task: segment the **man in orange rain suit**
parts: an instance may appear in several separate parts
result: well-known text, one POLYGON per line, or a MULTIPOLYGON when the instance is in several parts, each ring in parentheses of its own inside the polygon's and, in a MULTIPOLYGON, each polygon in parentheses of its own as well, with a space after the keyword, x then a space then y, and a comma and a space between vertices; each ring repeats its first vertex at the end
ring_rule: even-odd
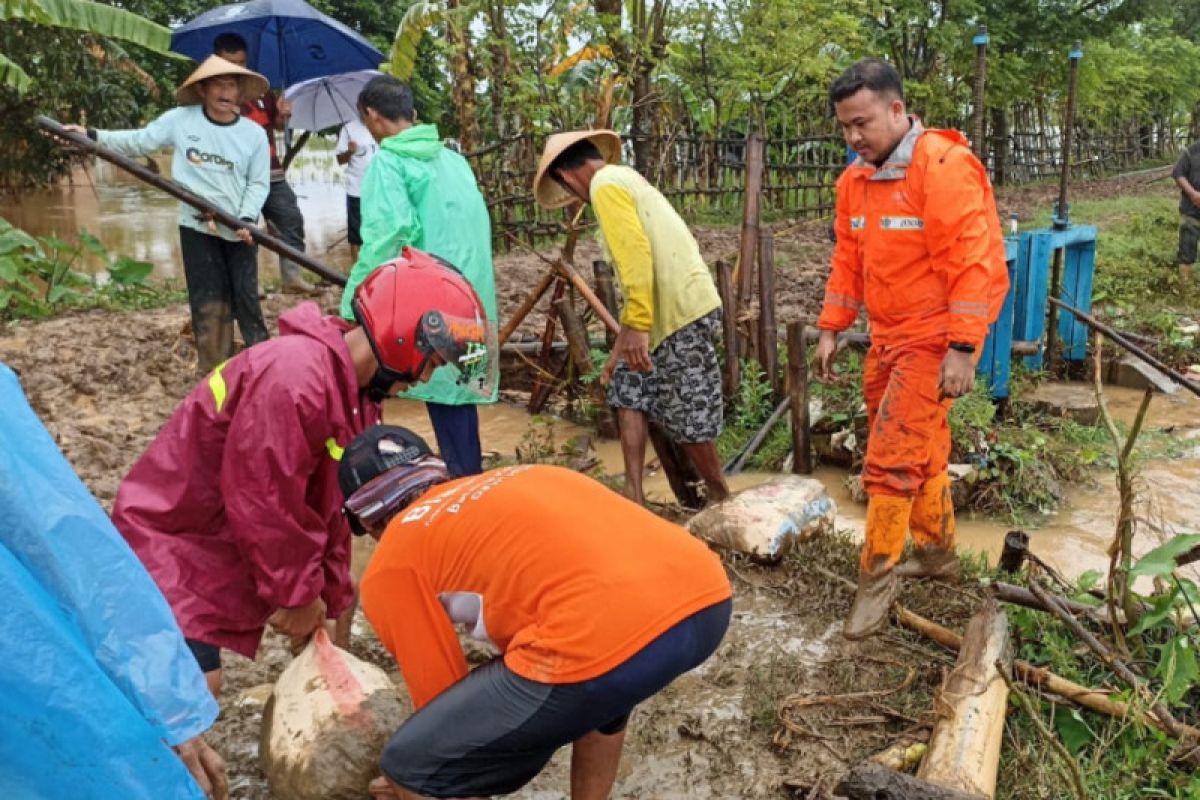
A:
POLYGON ((855 640, 876 633, 885 625, 899 575, 951 577, 959 566, 954 551, 955 524, 947 469, 950 445, 947 414, 953 399, 973 389, 977 354, 1009 288, 1004 245, 993 194, 985 171, 959 132, 926 129, 906 112, 899 75, 880 59, 865 59, 848 68, 831 86, 830 101, 845 137, 859 156, 838 179, 835 229, 837 242, 818 326, 822 331, 815 358, 818 378, 832 379, 837 333, 852 325, 864 304, 871 330, 871 347, 864 366, 864 390, 870 431, 863 476, 869 504, 856 598, 843 634, 855 640), (896 568, 910 528, 916 546, 913 560, 896 568))
POLYGON ((572 743, 571 799, 598 800, 609 797, 617 772, 628 718, 632 708, 708 658, 721 642, 731 614, 731 589, 719 559, 694 537, 586 476, 549 465, 515 466, 450 481, 445 466, 411 430, 379 425, 358 436, 347 448, 338 472, 352 529, 382 537, 361 582, 363 609, 385 647, 396 658, 417 710, 386 745, 380 761, 384 775, 370 785, 373 798, 486 797, 514 792, 538 774, 559 747, 572 743), (455 629, 457 622, 474 638, 494 643, 502 656, 469 672, 455 629))

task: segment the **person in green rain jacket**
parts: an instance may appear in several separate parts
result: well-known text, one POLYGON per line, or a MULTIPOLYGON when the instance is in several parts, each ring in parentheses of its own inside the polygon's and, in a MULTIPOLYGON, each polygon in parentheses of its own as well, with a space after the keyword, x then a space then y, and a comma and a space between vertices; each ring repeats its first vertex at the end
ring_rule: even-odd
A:
MULTIPOLYGON (((454 265, 471 283, 487 311, 489 321, 496 322, 495 286, 492 259, 490 217, 470 166, 462 156, 443 147, 435 125, 415 124, 412 93, 407 84, 384 74, 369 81, 358 97, 359 117, 381 147, 364 176, 361 195, 361 232, 363 245, 349 276, 341 304, 341 316, 352 320, 351 299, 357 286, 378 266, 399 256, 404 245, 426 251, 454 265)), ((443 459, 454 477, 482 472, 477 403, 494 402, 495 398, 483 399, 459 386, 444 367, 436 371, 431 381, 400 396, 425 401, 443 459)))

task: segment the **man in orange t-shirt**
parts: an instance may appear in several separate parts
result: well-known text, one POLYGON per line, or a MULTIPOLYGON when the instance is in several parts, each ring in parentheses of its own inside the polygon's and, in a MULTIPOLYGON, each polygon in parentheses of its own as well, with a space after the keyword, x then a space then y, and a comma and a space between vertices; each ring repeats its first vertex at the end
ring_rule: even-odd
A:
POLYGON ((362 607, 386 648, 397 659, 417 711, 396 733, 382 754, 383 777, 371 784, 373 798, 476 797, 512 793, 537 775, 559 747, 572 742, 572 798, 607 798, 616 777, 627 719, 635 706, 711 656, 723 637, 731 612, 731 588, 718 558, 691 535, 587 477, 557 466, 531 465, 503 468, 452 481, 421 439, 405 429, 379 425, 362 434, 346 450, 339 475, 353 527, 381 538, 361 583, 362 607), (474 638, 493 643, 502 655, 469 673, 454 627, 457 622, 474 638))

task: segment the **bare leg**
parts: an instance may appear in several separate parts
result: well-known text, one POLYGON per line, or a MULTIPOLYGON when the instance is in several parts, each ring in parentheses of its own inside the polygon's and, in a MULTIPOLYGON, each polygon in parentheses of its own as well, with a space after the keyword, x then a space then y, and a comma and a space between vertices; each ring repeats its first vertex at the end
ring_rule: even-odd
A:
POLYGON ((625 495, 639 504, 645 503, 642 480, 645 463, 645 454, 648 431, 648 424, 646 416, 643 412, 631 409, 619 408, 618 419, 625 472, 625 495))
POLYGON ((221 692, 223 675, 222 670, 219 668, 214 670, 204 673, 205 678, 208 689, 215 699, 219 701, 221 692))
POLYGON ((607 800, 615 782, 625 737, 625 730, 609 736, 594 730, 574 742, 572 751, 571 772, 571 800, 607 800))
POLYGON ((720 502, 729 497, 730 491, 725 481, 715 441, 694 443, 683 443, 683 448, 705 482, 707 500, 711 503, 720 502))

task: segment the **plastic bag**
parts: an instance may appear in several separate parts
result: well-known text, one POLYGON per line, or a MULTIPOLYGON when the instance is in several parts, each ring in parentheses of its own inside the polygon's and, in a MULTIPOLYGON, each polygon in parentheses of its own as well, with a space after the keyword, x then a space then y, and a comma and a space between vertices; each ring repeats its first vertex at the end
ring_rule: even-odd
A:
POLYGON ((837 506, 818 480, 792 475, 785 475, 737 493, 728 499, 702 511, 688 521, 687 528, 701 538, 719 547, 736 550, 764 562, 773 563, 781 560, 795 543, 833 530, 837 506))
POLYGON ((384 745, 403 721, 403 709, 392 682, 384 671, 333 645, 324 629, 319 629, 307 646, 283 671, 264 710, 260 746, 261 763, 274 796, 291 800, 359 800, 367 796, 369 782, 380 774, 379 759, 384 745))

